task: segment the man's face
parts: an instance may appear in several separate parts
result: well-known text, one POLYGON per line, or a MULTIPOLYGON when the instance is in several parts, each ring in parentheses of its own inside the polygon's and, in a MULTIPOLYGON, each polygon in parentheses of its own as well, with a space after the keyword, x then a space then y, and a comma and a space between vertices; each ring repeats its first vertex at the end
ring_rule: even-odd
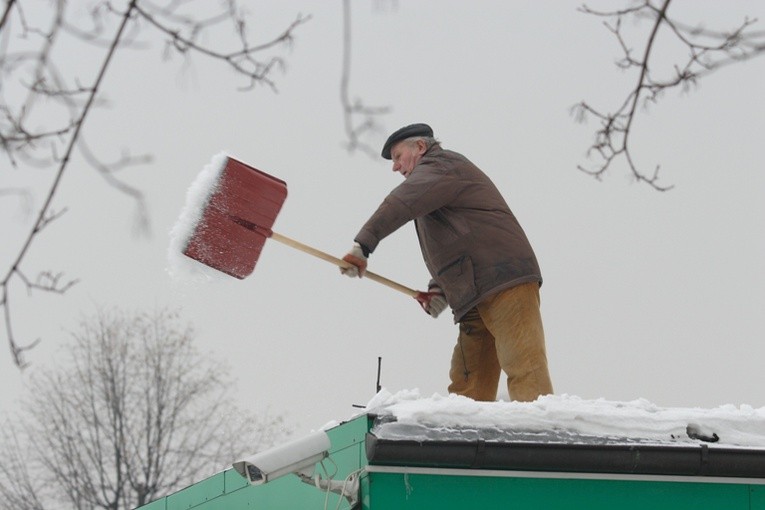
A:
POLYGON ((407 179, 421 158, 425 151, 425 144, 422 140, 410 141, 404 140, 394 145, 391 150, 392 168, 394 172, 399 172, 407 179))

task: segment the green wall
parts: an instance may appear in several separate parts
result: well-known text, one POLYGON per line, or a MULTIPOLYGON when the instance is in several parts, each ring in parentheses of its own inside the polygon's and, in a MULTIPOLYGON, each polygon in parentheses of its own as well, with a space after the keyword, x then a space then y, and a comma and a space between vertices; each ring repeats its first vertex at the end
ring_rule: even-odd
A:
POLYGON ((553 510, 573 509, 592 510, 664 510, 765 510, 765 486, 760 485, 683 482, 534 478, 519 478, 387 473, 373 473, 369 486, 370 498, 374 510, 413 509, 424 510, 475 509, 488 510, 494 509, 553 510))
MULTIPOLYGON (((301 482, 296 476, 288 475, 259 486, 250 486, 248 482, 233 469, 229 469, 140 508, 140 510, 243 510, 257 509, 280 510, 323 508, 335 509, 340 498, 331 492, 327 498, 327 494, 313 486, 301 482)), ((369 428, 367 416, 363 416, 327 431, 332 445, 329 458, 323 462, 329 474, 334 474, 334 480, 343 480, 348 474, 367 464, 364 449, 364 437, 369 428)), ((342 503, 339 508, 347 509, 349 505, 342 503)), ((323 473, 320 468, 316 471, 323 473)))
MULTIPOLYGON (((361 510, 497 509, 510 510, 611 510, 765 510, 765 485, 742 483, 715 483, 691 481, 671 481, 577 478, 521 477, 499 476, 494 473, 471 472, 470 476, 445 470, 390 467, 366 473, 361 479, 361 510)), ((239 510, 336 509, 340 497, 334 494, 328 496, 316 487, 300 482, 296 476, 288 475, 261 486, 251 486, 234 470, 230 469, 145 506, 139 510, 239 510)), ((346 476, 367 465, 363 441, 371 423, 365 415, 327 431, 331 441, 330 456, 323 463, 335 480, 342 481, 346 476)), ((343 500, 338 507, 343 510, 349 507, 343 500)))

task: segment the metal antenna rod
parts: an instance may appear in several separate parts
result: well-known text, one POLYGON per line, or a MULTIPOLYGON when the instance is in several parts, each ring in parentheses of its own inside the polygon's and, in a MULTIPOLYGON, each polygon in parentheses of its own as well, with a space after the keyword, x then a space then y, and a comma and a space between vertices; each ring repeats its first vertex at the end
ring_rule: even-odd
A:
POLYGON ((378 366, 377 375, 376 390, 376 394, 377 392, 378 394, 381 389, 380 379, 381 375, 381 360, 382 358, 378 356, 378 366))

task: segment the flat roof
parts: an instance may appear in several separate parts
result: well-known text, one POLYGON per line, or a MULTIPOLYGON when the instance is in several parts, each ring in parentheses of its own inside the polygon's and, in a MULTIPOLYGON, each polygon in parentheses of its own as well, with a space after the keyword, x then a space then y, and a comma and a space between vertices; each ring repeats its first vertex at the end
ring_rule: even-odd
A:
POLYGON ((394 417, 385 415, 374 417, 374 422, 366 438, 366 454, 370 465, 554 472, 751 478, 765 478, 765 448, 716 445, 713 437, 659 441, 636 438, 591 436, 559 430, 544 431, 534 430, 516 430, 494 427, 464 427, 434 428, 421 424, 397 423, 394 417))

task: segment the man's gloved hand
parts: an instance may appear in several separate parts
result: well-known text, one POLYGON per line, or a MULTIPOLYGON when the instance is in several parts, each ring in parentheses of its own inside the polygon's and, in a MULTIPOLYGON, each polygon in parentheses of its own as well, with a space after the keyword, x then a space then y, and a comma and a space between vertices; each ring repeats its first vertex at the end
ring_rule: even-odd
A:
POLYGON ((363 277, 367 266, 367 257, 364 253, 364 251, 359 243, 354 243, 352 249, 341 259, 351 265, 345 268, 340 268, 341 273, 350 277, 363 277))
POLYGON ((435 318, 447 308, 448 304, 441 288, 437 286, 431 286, 427 292, 420 292, 416 298, 425 312, 435 318))

